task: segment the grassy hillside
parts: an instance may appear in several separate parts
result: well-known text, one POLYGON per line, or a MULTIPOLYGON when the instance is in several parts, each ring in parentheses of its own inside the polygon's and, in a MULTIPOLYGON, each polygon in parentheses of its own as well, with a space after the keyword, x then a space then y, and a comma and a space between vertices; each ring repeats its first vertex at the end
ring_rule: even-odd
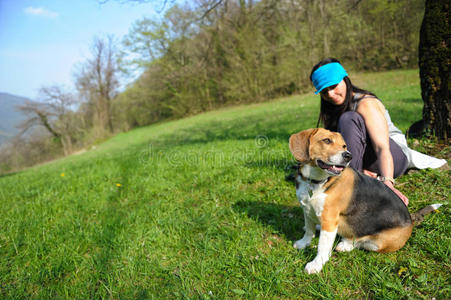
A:
MULTIPOLYGON (((0 297, 79 298, 256 298, 431 298, 444 299, 450 297, 450 237, 449 206, 427 217, 426 222, 415 228, 411 238, 402 250, 389 254, 379 254, 356 250, 350 253, 335 253, 320 275, 304 274, 304 265, 315 257, 315 246, 299 252, 291 244, 303 235, 302 212, 297 202, 293 185, 284 180, 287 166, 292 162, 287 144, 290 134, 315 125, 319 107, 317 96, 305 95, 281 99, 268 103, 226 109, 140 129, 119 135, 87 152, 19 173, 0 177, 0 297)), ((404 131, 412 122, 421 118, 421 102, 417 71, 397 71, 384 73, 354 75, 355 83, 376 93, 388 107, 395 123, 404 131)), ((447 203, 451 188, 449 171, 427 170, 403 176, 399 188, 411 199, 411 211, 436 202, 447 203)), ((433 152, 439 157, 450 158, 450 148, 421 141, 415 147, 426 152, 433 152)))

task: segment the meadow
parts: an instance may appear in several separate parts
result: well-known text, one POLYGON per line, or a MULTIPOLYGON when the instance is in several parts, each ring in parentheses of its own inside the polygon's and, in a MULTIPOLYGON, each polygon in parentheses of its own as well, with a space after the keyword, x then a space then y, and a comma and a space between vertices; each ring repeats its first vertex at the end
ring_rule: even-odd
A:
MULTIPOLYGON (((116 298, 162 299, 167 298, 212 299, 235 298, 351 299, 450 298, 450 205, 444 205, 439 212, 429 215, 422 224, 416 227, 405 247, 395 253, 381 254, 357 250, 347 253, 334 253, 319 275, 307 275, 304 271, 305 264, 313 259, 316 253, 317 238, 310 248, 300 252, 291 245, 304 234, 302 211, 296 199, 293 184, 285 179, 293 162, 288 147, 288 138, 293 133, 316 126, 319 107, 318 97, 312 93, 279 99, 264 103, 232 107, 122 133, 82 153, 20 172, 0 176, 0 297, 57 299, 116 298)), ((375 92, 389 109, 393 120, 404 132, 413 121, 421 119, 422 102, 420 94, 418 69, 354 75, 354 83, 375 92)), ((423 170, 410 173, 399 179, 399 189, 409 197, 411 212, 431 203, 448 203, 451 187, 451 171, 423 170)), ((418 141, 409 140, 414 148, 450 160, 451 147, 423 139, 418 141)))

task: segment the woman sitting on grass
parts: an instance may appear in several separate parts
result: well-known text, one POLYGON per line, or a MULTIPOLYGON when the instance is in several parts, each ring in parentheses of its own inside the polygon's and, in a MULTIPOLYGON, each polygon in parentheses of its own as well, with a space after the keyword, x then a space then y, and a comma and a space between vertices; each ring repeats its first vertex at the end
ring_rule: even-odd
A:
POLYGON ((392 122, 388 112, 380 100, 371 92, 358 88, 351 83, 347 73, 338 60, 333 58, 328 58, 321 61, 313 67, 310 78, 316 89, 315 94, 320 94, 321 98, 320 114, 317 127, 321 121, 325 128, 342 134, 353 157, 350 166, 355 169, 382 181, 398 195, 407 206, 409 200, 394 187, 394 179, 405 173, 406 169, 413 168, 423 169, 441 167, 447 161, 434 158, 415 151, 409 148, 403 134, 392 122))

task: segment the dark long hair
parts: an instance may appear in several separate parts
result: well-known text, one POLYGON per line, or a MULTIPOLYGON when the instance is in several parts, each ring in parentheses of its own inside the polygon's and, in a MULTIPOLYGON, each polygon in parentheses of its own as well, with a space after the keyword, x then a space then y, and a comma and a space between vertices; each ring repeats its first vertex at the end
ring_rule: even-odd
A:
MULTIPOLYGON (((321 99, 320 112, 317 124, 317 128, 321 122, 325 128, 333 131, 337 131, 338 120, 343 113, 351 110, 351 106, 353 102, 352 93, 360 93, 366 95, 371 95, 375 97, 377 96, 371 92, 359 88, 353 85, 350 80, 348 76, 343 78, 346 85, 346 92, 345 101, 340 105, 336 105, 329 102, 324 99, 321 94, 321 99)), ((329 63, 337 62, 340 63, 337 59, 333 58, 326 58, 315 65, 312 69, 310 76, 310 80, 312 81, 312 73, 320 67, 329 63)))

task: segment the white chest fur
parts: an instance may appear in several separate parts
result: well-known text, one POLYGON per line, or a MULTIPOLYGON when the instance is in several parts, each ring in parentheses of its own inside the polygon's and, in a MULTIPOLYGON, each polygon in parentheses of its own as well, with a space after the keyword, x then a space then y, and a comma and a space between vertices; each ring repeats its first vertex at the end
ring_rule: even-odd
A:
POLYGON ((324 192, 324 183, 314 184, 311 182, 303 180, 299 174, 296 178, 297 184, 296 195, 300 203, 304 210, 305 214, 316 221, 315 223, 319 223, 319 217, 321 216, 327 196, 324 192))

